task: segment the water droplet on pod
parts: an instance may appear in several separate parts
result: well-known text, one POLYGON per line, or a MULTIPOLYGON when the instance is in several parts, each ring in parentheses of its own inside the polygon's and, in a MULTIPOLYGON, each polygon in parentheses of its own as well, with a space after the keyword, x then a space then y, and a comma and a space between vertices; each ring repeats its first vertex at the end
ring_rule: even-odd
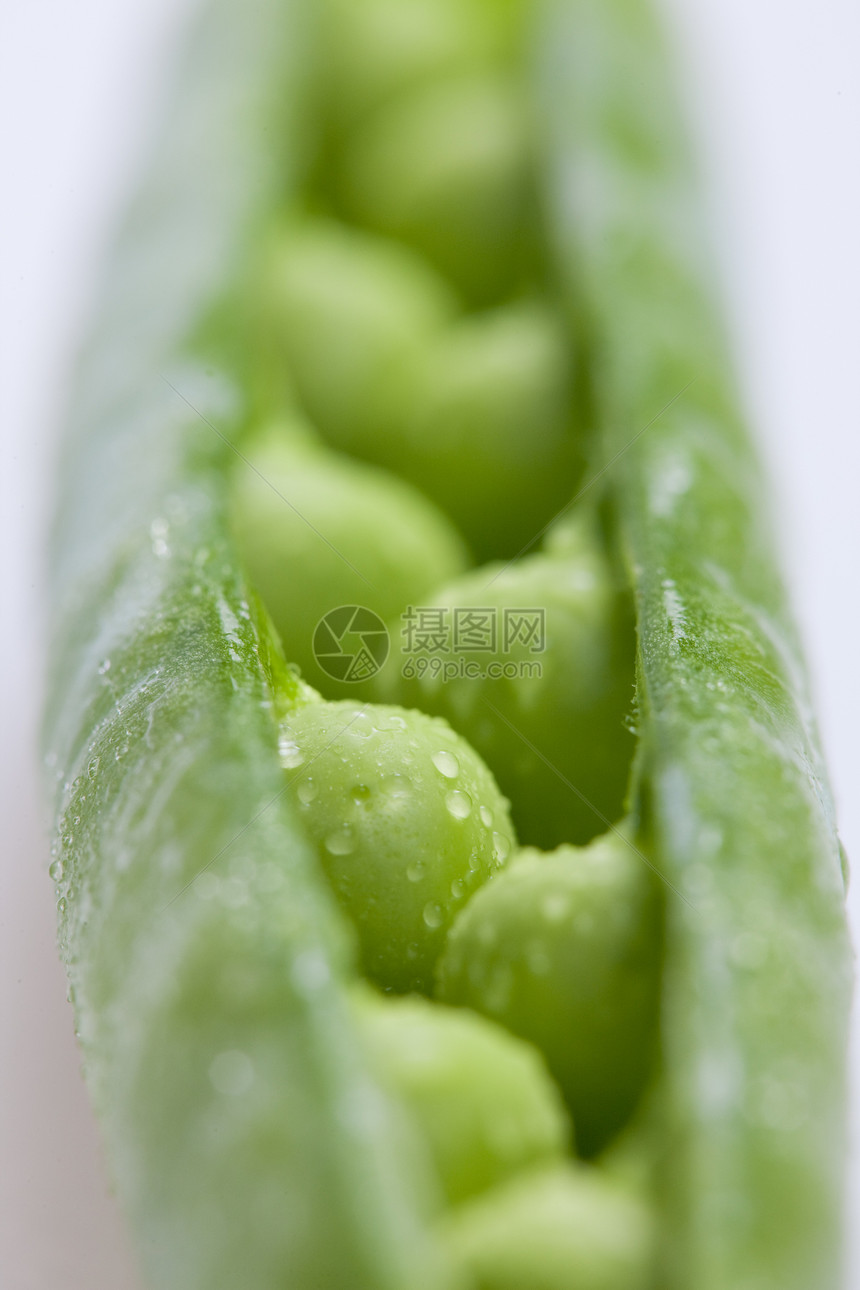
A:
POLYGON ((339 829, 334 831, 326 837, 324 845, 330 854, 339 856, 351 854, 354 849, 355 844, 352 832, 348 825, 344 825, 339 829))
POLYGON ((445 802, 447 811, 456 819, 467 819, 471 813, 472 807, 472 799, 466 792, 459 790, 452 790, 446 796, 445 802))
POLYGON ((460 769, 459 763, 455 755, 446 750, 440 750, 433 754, 431 760, 436 768, 445 778, 454 779, 458 776, 460 769))
POLYGON ((310 777, 299 784, 296 791, 298 799, 303 806, 307 806, 316 799, 318 792, 318 787, 313 778, 310 777))

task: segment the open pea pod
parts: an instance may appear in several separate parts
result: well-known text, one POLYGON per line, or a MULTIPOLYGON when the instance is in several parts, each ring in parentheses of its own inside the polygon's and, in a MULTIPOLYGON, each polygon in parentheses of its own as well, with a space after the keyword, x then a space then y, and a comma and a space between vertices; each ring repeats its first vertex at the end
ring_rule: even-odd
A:
POLYGON ((539 80, 546 134, 549 215, 560 271, 578 310, 585 311, 596 409, 614 512, 637 604, 639 751, 635 790, 668 891, 664 1015, 669 1283, 711 1290, 742 1286, 802 1290, 838 1285, 845 1116, 844 1077, 851 960, 844 913, 844 881, 830 798, 810 711, 802 661, 770 543, 760 468, 745 429, 709 284, 709 259, 667 54, 652 8, 641 0, 559 0, 548 7, 539 80))
MULTIPOLYGON (((445 1252, 499 1284, 528 1284, 532 1259, 552 1237, 552 1287, 565 1285, 597 1203, 605 1229, 598 1245, 612 1249, 615 1206, 563 1172, 457 1218, 448 1241, 425 1148, 371 1074, 349 1000, 360 954, 296 815, 278 754, 278 721, 313 698, 283 660, 264 611, 245 583, 227 524, 231 445, 271 399, 280 378, 251 300, 273 224, 313 167, 315 7, 306 0, 211 0, 188 48, 182 87, 111 262, 99 322, 81 362, 66 444, 52 561, 53 639, 45 740, 57 822, 54 866, 63 950, 88 1074, 121 1198, 135 1226, 150 1282, 167 1290, 346 1286, 369 1290, 442 1290, 471 1284, 445 1252), (519 1214, 532 1223, 519 1249, 519 1214)), ((836 1278, 843 1055, 849 971, 838 848, 793 637, 760 514, 760 481, 725 373, 730 369, 701 277, 687 173, 659 41, 639 0, 559 0, 532 11, 545 38, 534 81, 542 107, 550 228, 588 355, 607 462, 611 507, 636 594, 639 638, 639 751, 632 799, 645 841, 668 885, 663 1072, 666 1281, 700 1290, 822 1289, 836 1278)), ((459 5, 438 5, 456 23, 459 5)))
POLYGON ((301 687, 279 656, 264 615, 243 583, 226 524, 227 436, 235 436, 248 412, 228 342, 218 354, 210 338, 233 334, 222 324, 272 212, 292 184, 301 161, 304 36, 299 7, 283 0, 254 0, 252 4, 213 3, 192 35, 181 84, 148 174, 110 261, 97 328, 82 359, 64 451, 51 569, 53 628, 44 738, 57 823, 54 865, 62 946, 89 1083, 104 1127, 113 1174, 152 1284, 185 1290, 248 1287, 446 1287, 459 1284, 424 1229, 434 1198, 394 1114, 366 1071, 342 991, 355 951, 289 805, 277 752, 277 706, 302 700, 301 687))

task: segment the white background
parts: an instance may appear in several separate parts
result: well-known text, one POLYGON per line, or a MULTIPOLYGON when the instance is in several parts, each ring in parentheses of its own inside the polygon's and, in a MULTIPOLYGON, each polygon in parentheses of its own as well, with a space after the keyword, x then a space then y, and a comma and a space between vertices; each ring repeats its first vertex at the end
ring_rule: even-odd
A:
MULTIPOLYGON (((132 1290, 137 1284, 120 1218, 106 1188, 97 1138, 81 1083, 65 986, 54 948, 54 913, 34 770, 41 642, 40 559, 50 494, 51 452, 73 345, 80 332, 100 252, 123 192, 133 178, 164 64, 190 0, 7 0, 0 17, 0 325, 0 588, 0 685, 3 689, 0 839, 0 1283, 9 1290, 132 1290)), ((849 0, 666 0, 674 20, 705 161, 744 396, 770 465, 780 512, 784 560, 807 647, 846 848, 860 866, 860 768, 857 671, 860 437, 857 379, 860 362, 860 95, 860 10, 849 0)), ((860 928, 860 884, 855 883, 850 900, 856 937, 860 928)), ((849 1287, 860 1287, 857 1234, 849 1287)), ((860 1215, 856 1164, 850 1212, 860 1215)), ((860 1068, 860 1047, 855 1026, 855 1068, 860 1068)))

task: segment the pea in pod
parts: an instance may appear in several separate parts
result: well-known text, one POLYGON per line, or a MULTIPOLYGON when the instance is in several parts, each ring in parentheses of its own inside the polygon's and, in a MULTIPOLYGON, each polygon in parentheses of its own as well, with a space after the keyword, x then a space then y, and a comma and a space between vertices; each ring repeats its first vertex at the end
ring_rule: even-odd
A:
MULTIPOLYGON (((87 1071, 121 1198, 134 1224, 151 1284, 175 1290, 346 1286, 378 1290, 565 1290, 572 1283, 631 1290, 648 1284, 655 1242, 667 1284, 700 1288, 828 1287, 835 1275, 847 964, 838 851, 783 594, 758 519, 759 481, 725 376, 728 365, 687 244, 688 182, 672 108, 664 105, 665 62, 647 10, 634 0, 529 5, 402 0, 429 41, 411 40, 390 0, 357 5, 212 0, 189 46, 183 87, 110 264, 102 313, 81 365, 66 445, 53 562, 54 638, 45 737, 58 827, 54 866, 62 944, 87 1071), (626 862, 650 863, 665 879, 664 1035, 656 1083, 667 1143, 648 1158, 659 1185, 648 1199, 607 1168, 557 1160, 569 1140, 559 1094, 576 1107, 581 1069, 565 1059, 601 1008, 583 1009, 582 943, 556 933, 539 946, 555 975, 536 1005, 539 1035, 518 1016, 498 1017, 538 1046, 529 1048, 463 1012, 451 1033, 451 1086, 478 1105, 462 1053, 500 1069, 491 1091, 499 1125, 526 1126, 511 1152, 471 1123, 458 1141, 436 1095, 384 1054, 398 1015, 382 1011, 376 1049, 353 999, 361 970, 387 989, 438 989, 481 1009, 481 912, 514 896, 509 966, 540 988, 528 901, 574 893, 582 914, 631 922, 600 941, 610 983, 642 930, 626 883, 612 902, 591 890, 585 853, 514 855, 506 804, 488 766, 436 717, 382 708, 367 719, 368 749, 352 758, 346 733, 365 708, 322 700, 286 661, 266 610, 249 584, 231 532, 229 486, 238 459, 253 468, 253 430, 303 400, 354 449, 375 414, 400 452, 402 391, 436 388, 441 354, 470 352, 456 292, 485 304, 511 291, 546 296, 545 263, 556 255, 611 470, 601 528, 622 551, 637 607, 638 734, 626 862), (282 371, 284 337, 269 335, 271 251, 307 212, 337 204, 324 170, 353 184, 352 119, 384 178, 386 150, 402 157, 396 96, 410 94, 423 137, 439 140, 425 108, 443 81, 515 77, 527 16, 544 38, 535 79, 553 246, 532 247, 533 157, 488 170, 514 230, 481 248, 504 262, 497 279, 410 213, 421 165, 352 212, 401 240, 388 262, 426 253, 458 281, 436 290, 433 267, 389 285, 412 311, 403 335, 382 306, 353 388, 331 379, 344 348, 301 368, 302 310, 292 319, 293 371, 282 371), (420 812, 384 835, 375 807, 401 769, 423 788, 420 812), (377 755, 371 741, 397 727, 402 733, 377 755), (643 73, 653 86, 644 106, 632 89, 643 73)), ((485 194, 462 194, 433 150, 435 207, 448 220, 486 218, 485 194)), ((650 1070, 651 1025, 635 1048, 635 1085, 609 1128, 582 1115, 585 1149, 593 1151, 630 1111, 650 1070)), ((578 449, 553 411, 546 434, 574 492, 578 449)), ((645 932, 636 986, 654 1010, 656 937, 645 932)), ((455 576, 462 547, 426 502, 425 530, 448 533, 439 580, 455 576)), ((438 402, 457 435, 458 381, 438 402)), ((630 741, 614 697, 608 744, 630 741)), ((534 559, 570 577, 563 546, 534 559)), ((620 813, 621 755, 606 809, 620 813)), ((512 471, 487 472, 510 500, 512 471)), ((529 415, 510 418, 512 436, 528 435, 529 415)), ((461 500, 441 471, 432 491, 461 500)), ((361 326, 368 293, 351 293, 361 326)), ((345 498, 356 480, 340 460, 345 498)), ((593 852, 626 845, 620 831, 593 852)), ((383 568, 384 540, 367 547, 383 568)), ((277 613, 290 614, 289 578, 277 613)))

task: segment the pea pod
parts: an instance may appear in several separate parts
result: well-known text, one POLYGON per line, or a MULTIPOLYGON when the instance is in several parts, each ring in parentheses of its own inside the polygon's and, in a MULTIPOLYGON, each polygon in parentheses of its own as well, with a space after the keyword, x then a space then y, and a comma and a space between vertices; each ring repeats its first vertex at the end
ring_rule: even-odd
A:
MULTIPOLYGON (((420 749, 405 741, 361 754, 350 803, 337 795, 349 704, 322 704, 283 658, 266 612, 247 585, 229 532, 227 480, 258 429, 296 395, 328 414, 343 445, 397 405, 399 352, 412 361, 457 315, 456 297, 409 249, 380 248, 374 262, 414 266, 387 277, 391 293, 370 299, 360 263, 348 282, 335 270, 310 333, 295 214, 336 202, 319 187, 328 149, 348 148, 352 117, 388 112, 398 94, 433 94, 432 75, 508 75, 509 36, 529 7, 487 0, 438 5, 437 44, 427 52, 413 40, 340 46, 345 98, 320 127, 304 71, 318 69, 315 7, 304 0, 212 0, 186 64, 184 87, 113 259, 101 314, 75 392, 54 550, 54 640, 46 741, 55 790, 60 937, 91 1085, 101 1115, 120 1196, 135 1225, 154 1287, 400 1290, 561 1286, 586 1273, 596 1284, 646 1285, 651 1271, 649 1205, 567 1162, 499 1183, 494 1160, 456 1218, 441 1211, 480 1158, 461 1161, 438 1125, 437 1085, 423 1108, 427 1141, 374 1066, 349 1001, 362 965, 390 988, 426 987, 454 906, 492 869, 487 829, 507 815, 488 772, 469 748, 466 791, 427 776, 447 827, 438 845, 431 812, 413 818, 442 887, 420 897, 396 831, 378 839, 368 803, 420 749), (351 333, 364 342, 349 389, 335 382, 315 336, 351 333), (289 336, 267 336, 266 276, 276 262, 292 287, 289 336), (358 890, 372 864, 393 919, 361 930, 378 892, 358 890), (307 790, 310 754, 328 776, 319 801, 307 790), (423 940, 421 971, 403 962, 418 926, 423 940), (282 757, 285 736, 304 757, 299 777, 282 757), (286 376, 279 348, 296 349, 286 376)), ((631 815, 667 885, 664 1074, 656 1101, 670 1128, 667 1151, 641 1172, 663 1168, 665 1281, 706 1290, 828 1286, 834 1275, 847 959, 835 838, 780 586, 758 520, 758 478, 725 376, 728 366, 691 253, 686 174, 648 14, 631 0, 549 4, 543 90, 551 225, 577 325, 611 472, 606 522, 620 537, 639 611, 639 743, 631 815), (632 89, 646 75, 656 92, 643 102, 632 89), (657 413, 653 432, 628 440, 657 413)), ((386 28, 398 5, 347 6, 360 32, 366 14, 386 28)), ((445 209, 459 222, 455 169, 444 172, 445 209)), ((509 911, 524 946, 533 950, 526 906, 509 911)), ((521 285, 539 293, 544 247, 521 285)), ((497 1106, 515 1106, 517 1085, 500 1081, 497 1106)), ((432 16, 436 0, 412 0, 410 11, 432 16)))
POLYGON ((668 1173, 669 1283, 711 1290, 742 1286, 802 1290, 837 1285, 840 1241, 840 1188, 845 1125, 844 1067, 850 970, 839 847, 796 640, 768 534, 760 469, 747 435, 709 288, 707 253, 666 53, 650 6, 640 0, 560 0, 548 9, 540 76, 547 147, 549 212, 561 274, 587 319, 595 395, 620 538, 637 600, 640 739, 636 792, 663 874, 679 895, 668 899, 664 1015, 667 1112, 673 1146, 668 1173))

